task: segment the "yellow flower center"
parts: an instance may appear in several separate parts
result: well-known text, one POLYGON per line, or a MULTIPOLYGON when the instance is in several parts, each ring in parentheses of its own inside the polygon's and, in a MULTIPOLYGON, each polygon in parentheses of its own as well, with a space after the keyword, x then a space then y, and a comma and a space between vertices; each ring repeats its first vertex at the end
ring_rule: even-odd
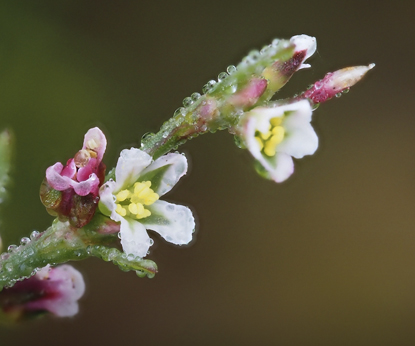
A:
POLYGON ((255 137, 260 147, 260 151, 261 151, 266 155, 270 157, 274 156, 276 153, 276 149, 277 145, 283 141, 285 134, 285 130, 283 126, 281 126, 284 117, 275 117, 270 119, 270 123, 268 131, 264 133, 259 131, 256 132, 255 137))
POLYGON ((129 189, 122 190, 116 194, 116 212, 120 215, 124 217, 126 216, 135 218, 140 219, 150 216, 151 212, 143 206, 148 206, 152 204, 159 199, 159 195, 153 191, 150 187, 152 182, 148 181, 145 181, 143 182, 137 182, 129 189))

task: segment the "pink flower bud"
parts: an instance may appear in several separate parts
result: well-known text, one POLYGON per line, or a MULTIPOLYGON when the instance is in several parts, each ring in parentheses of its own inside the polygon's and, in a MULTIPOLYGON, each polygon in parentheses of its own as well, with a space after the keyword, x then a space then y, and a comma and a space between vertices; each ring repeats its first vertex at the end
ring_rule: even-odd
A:
POLYGON ((375 64, 371 64, 367 66, 357 66, 344 68, 328 74, 321 80, 315 83, 311 88, 301 95, 301 98, 309 98, 314 104, 322 103, 332 98, 336 95, 348 89, 362 79, 367 72, 375 66, 375 64))
POLYGON ((53 268, 47 266, 43 268, 30 278, 16 283, 13 287, 3 290, 0 294, 0 306, 5 314, 14 320, 18 320, 34 316, 40 313, 48 312, 60 317, 71 317, 79 312, 78 301, 83 295, 85 291, 85 284, 81 273, 68 264, 53 268))

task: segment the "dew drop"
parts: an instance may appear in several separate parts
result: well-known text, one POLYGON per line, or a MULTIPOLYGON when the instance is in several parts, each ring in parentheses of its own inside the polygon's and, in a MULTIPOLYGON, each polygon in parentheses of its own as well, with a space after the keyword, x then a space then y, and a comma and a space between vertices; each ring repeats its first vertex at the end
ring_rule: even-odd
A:
POLYGON ((342 95, 341 91, 340 93, 336 93, 335 96, 337 98, 341 97, 342 95))
POLYGON ((135 258, 134 254, 129 253, 127 257, 128 261, 134 261, 135 259, 135 258))
POLYGON ((11 253, 15 252, 17 250, 18 246, 13 244, 9 246, 8 247, 8 252, 11 253))
POLYGON ((279 43, 280 40, 278 39, 274 39, 272 42, 272 46, 276 47, 279 43))
POLYGON ((154 243, 154 240, 150 238, 149 241, 151 247, 154 243))
POLYGON ((342 93, 344 94, 349 93, 350 89, 351 88, 347 88, 343 90, 342 93))
POLYGON ((192 97, 186 97, 183 101, 183 106, 186 107, 190 106, 193 102, 194 101, 190 98, 192 97))
POLYGON ((214 80, 210 80, 203 88, 203 92, 206 93, 211 90, 216 83, 216 81, 214 80))
POLYGON ((229 75, 230 75, 236 72, 237 70, 237 68, 233 65, 229 65, 226 70, 229 75))
POLYGON ((265 54, 268 52, 271 47, 268 45, 265 46, 261 49, 260 54, 264 55, 265 54))
POLYGON ((20 240, 21 245, 26 245, 31 242, 30 238, 26 237, 21 238, 21 242, 20 240))
POLYGON ((182 111, 183 107, 179 107, 181 108, 177 108, 174 113, 174 116, 177 116, 182 115, 182 111))
POLYGON ((228 74, 225 72, 221 72, 220 74, 219 72, 218 78, 218 82, 220 82, 224 80, 228 77, 228 74))
POLYGON ((242 139, 238 136, 234 136, 234 141, 237 147, 241 148, 242 149, 246 148, 244 144, 243 143, 242 139))
POLYGON ((0 258, 1 260, 5 260, 9 258, 10 256, 10 254, 8 253, 4 253, 2 254, 1 254, 0 258))
POLYGON ((207 85, 209 84, 207 84, 203 86, 202 91, 205 95, 210 89, 211 88, 207 85))
POLYGON ((166 209, 170 211, 174 211, 175 208, 174 205, 170 204, 166 206, 166 209))
POLYGON ((260 54, 258 50, 254 50, 249 53, 249 57, 253 62, 257 61, 260 57, 260 54))
POLYGON ((10 263, 6 263, 5 266, 6 270, 10 272, 13 270, 13 265, 10 263))
POLYGON ((150 139, 153 135, 154 137, 154 133, 150 132, 148 132, 144 134, 141 139, 144 140, 150 139))
POLYGON ((120 231, 118 234, 118 238, 121 239, 121 236, 122 238, 120 231))
POLYGON ((191 98, 193 101, 197 101, 199 99, 201 95, 198 93, 196 92, 192 94, 191 97, 191 98))
POLYGON ((38 231, 34 230, 30 235, 30 239, 33 240, 34 240, 38 237, 40 233, 38 231))

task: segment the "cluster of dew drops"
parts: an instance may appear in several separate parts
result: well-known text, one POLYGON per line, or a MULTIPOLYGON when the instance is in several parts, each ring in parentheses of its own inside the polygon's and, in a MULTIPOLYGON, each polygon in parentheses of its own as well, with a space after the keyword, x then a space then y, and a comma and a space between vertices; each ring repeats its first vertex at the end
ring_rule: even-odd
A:
MULTIPOLYGON (((0 260, 4 261, 8 259, 10 255, 17 252, 21 252, 21 258, 26 259, 34 255, 34 250, 31 248, 25 248, 26 245, 30 244, 30 242, 36 240, 40 236, 40 232, 34 230, 29 237, 25 237, 21 238, 20 244, 19 246, 14 244, 9 245, 7 251, 0 255, 0 260)), ((11 280, 7 287, 12 286, 15 282, 24 280, 36 274, 41 268, 34 268, 30 275, 26 276, 22 276, 15 280, 11 280)), ((14 268, 12 263, 9 262, 4 264, 4 272, 12 272, 14 268)), ((1 280, 7 279, 6 277, 0 274, 0 279, 1 280)), ((0 273, 1 273, 2 268, 0 268, 0 273)), ((29 263, 33 261, 32 259, 29 263)))
MULTIPOLYGON (((275 55, 278 49, 282 48, 286 48, 290 45, 290 41, 281 41, 278 39, 274 39, 271 44, 263 47, 260 51, 256 50, 252 50, 247 56, 243 58, 241 63, 237 67, 233 65, 229 65, 226 70, 226 72, 222 72, 218 74, 217 80, 210 80, 202 88, 203 95, 210 94, 218 85, 240 69, 253 65, 260 59, 269 57, 275 55)), ((189 107, 190 107, 203 96, 199 92, 194 92, 189 96, 184 98, 182 102, 183 106, 178 108, 174 112, 173 117, 164 123, 161 129, 163 132, 163 138, 167 137, 171 126, 179 126, 181 122, 177 120, 178 118, 183 119, 190 111, 189 107)), ((142 135, 142 140, 149 139, 156 134, 149 132, 142 135)), ((235 82, 229 89, 232 94, 237 91, 237 86, 235 82)), ((262 72, 262 67, 258 65, 258 71, 254 71, 258 73, 262 72)))

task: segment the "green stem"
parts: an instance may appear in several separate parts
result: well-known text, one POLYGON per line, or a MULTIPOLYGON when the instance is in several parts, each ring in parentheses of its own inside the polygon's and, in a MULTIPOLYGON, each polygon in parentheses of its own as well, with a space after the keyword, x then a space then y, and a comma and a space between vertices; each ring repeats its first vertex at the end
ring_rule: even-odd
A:
POLYGON ((110 245, 116 240, 116 236, 112 234, 111 235, 98 233, 88 227, 80 229, 75 229, 70 226, 68 222, 63 223, 55 219, 52 225, 47 230, 40 234, 32 235, 32 239, 24 238, 24 243, 18 247, 12 247, 10 251, 1 255, 0 264, 0 290, 4 287, 10 287, 17 281, 27 278, 35 274, 37 270, 49 264, 54 265, 72 261, 82 260, 92 256, 96 256, 113 262, 126 270, 132 270, 139 271, 138 275, 145 274, 152 277, 158 269, 152 261, 135 258, 130 258, 116 249, 109 248, 102 245, 110 245))

